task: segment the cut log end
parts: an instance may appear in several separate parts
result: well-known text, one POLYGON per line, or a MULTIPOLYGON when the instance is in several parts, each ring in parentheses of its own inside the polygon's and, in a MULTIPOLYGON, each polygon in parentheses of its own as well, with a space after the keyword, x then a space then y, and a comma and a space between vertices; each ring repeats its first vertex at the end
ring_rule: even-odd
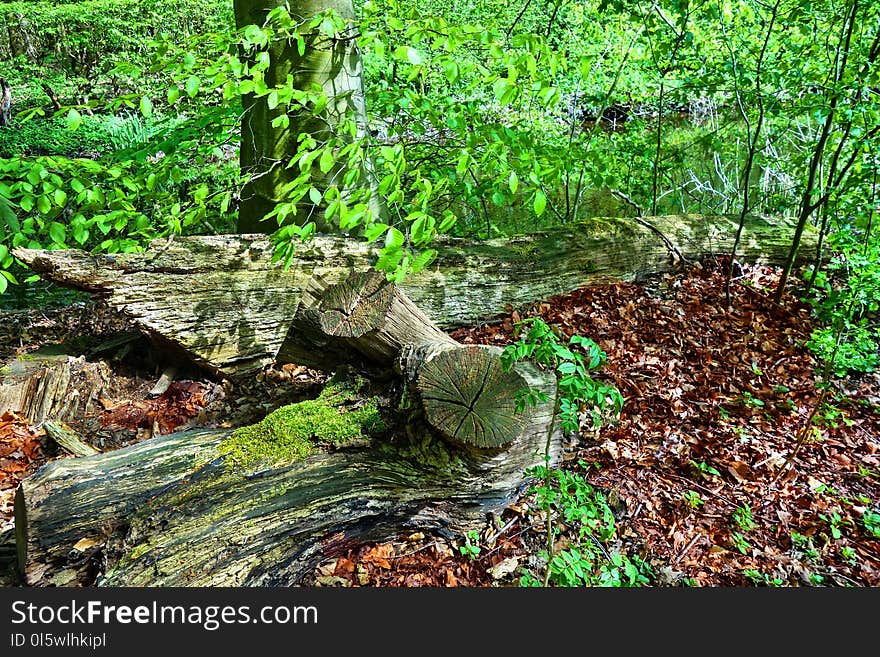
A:
POLYGON ((526 381, 514 371, 504 371, 497 351, 478 346, 466 346, 441 351, 425 362, 420 369, 416 385, 421 399, 426 421, 446 438, 454 442, 481 448, 498 448, 512 443, 524 430, 528 422, 528 414, 516 412, 515 401, 517 392, 528 388, 526 381))
POLYGON ((376 272, 361 272, 353 275, 348 281, 330 286, 323 294, 318 309, 318 322, 322 330, 329 335, 348 338, 357 338, 382 326, 386 314, 390 309, 394 296, 394 286, 388 283, 384 276, 376 272))

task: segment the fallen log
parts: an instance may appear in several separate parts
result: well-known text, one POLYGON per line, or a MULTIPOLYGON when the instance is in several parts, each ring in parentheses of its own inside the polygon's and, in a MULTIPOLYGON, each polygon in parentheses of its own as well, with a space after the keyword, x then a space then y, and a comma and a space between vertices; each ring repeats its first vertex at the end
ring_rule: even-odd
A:
MULTIPOLYGON (((181 348, 200 364, 224 375, 244 374, 274 360, 296 362, 302 355, 290 333, 307 286, 319 278, 326 287, 348 280, 353 272, 370 272, 377 256, 377 247, 346 237, 320 236, 299 246, 288 270, 272 261, 272 246, 265 236, 258 235, 188 237, 154 242, 144 254, 93 255, 80 251, 13 250, 16 257, 44 277, 60 284, 106 296, 111 306, 121 309, 146 332, 181 348)), ((656 217, 591 219, 524 236, 478 242, 456 239, 437 240, 438 259, 427 269, 406 279, 399 289, 441 329, 489 320, 506 311, 597 282, 635 279, 674 267, 676 254, 691 260, 729 252, 736 232, 736 219, 722 216, 679 215, 656 217)), ((791 220, 752 218, 747 222, 739 250, 740 258, 758 263, 781 264, 786 257, 794 227, 791 220)))
MULTIPOLYGON (((525 471, 543 462, 543 446, 551 429, 552 401, 534 408, 526 424, 506 449, 450 448, 448 442, 411 423, 391 437, 310 456, 303 460, 265 468, 255 464, 240 470, 231 454, 222 447, 233 430, 191 430, 155 438, 110 453, 50 463, 22 482, 15 499, 18 563, 26 582, 35 585, 71 578, 58 574, 81 568, 80 581, 87 581, 99 562, 105 569, 97 583, 110 586, 268 586, 297 584, 318 563, 367 540, 381 541, 409 528, 454 536, 481 527, 489 513, 499 513, 531 483, 525 471)), ((552 398, 556 383, 553 376, 524 363, 515 365, 517 375, 552 398)), ((557 464, 562 443, 558 431, 552 431, 551 464, 557 464)))

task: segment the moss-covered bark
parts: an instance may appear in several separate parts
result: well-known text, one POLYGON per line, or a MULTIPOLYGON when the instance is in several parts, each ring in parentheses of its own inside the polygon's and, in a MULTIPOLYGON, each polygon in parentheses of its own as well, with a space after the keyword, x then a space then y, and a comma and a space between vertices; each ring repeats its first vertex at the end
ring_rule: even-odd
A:
MULTIPOLYGON (((222 453, 234 430, 187 431, 156 438, 114 452, 53 462, 23 482, 16 500, 19 560, 30 584, 39 585, 65 578, 88 577, 89 564, 106 563, 107 569, 98 583, 109 586, 256 586, 297 584, 317 562, 339 554, 365 540, 384 540, 408 528, 457 534, 482 526, 488 513, 499 513, 523 491, 530 481, 523 472, 543 461, 541 451, 553 412, 551 403, 534 408, 527 428, 504 451, 456 447, 413 424, 386 437, 344 445, 271 467, 272 458, 243 467, 230 467, 231 453, 222 453)), ((551 396, 556 379, 524 363, 516 365, 519 377, 551 396)), ((560 436, 555 432, 551 453, 554 464, 560 454, 560 436)), ((369 410, 358 423, 362 432, 369 430, 369 410)), ((337 436, 346 438, 351 434, 344 428, 337 436)), ((319 434, 319 442, 333 437, 319 434)))

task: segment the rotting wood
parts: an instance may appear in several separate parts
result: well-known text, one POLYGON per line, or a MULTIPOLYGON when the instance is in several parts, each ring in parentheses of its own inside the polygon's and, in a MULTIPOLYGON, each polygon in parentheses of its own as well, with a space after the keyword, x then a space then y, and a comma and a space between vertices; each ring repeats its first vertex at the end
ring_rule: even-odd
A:
MULTIPOLYGON (((360 446, 322 453, 285 466, 238 472, 217 449, 232 430, 191 430, 159 437, 119 450, 90 457, 52 462, 21 483, 15 500, 18 558, 23 577, 33 586, 49 582, 55 574, 88 560, 72 547, 85 544, 106 559, 107 570, 98 583, 110 586, 257 586, 297 584, 317 563, 364 541, 386 539, 409 527, 455 535, 481 526, 489 513, 499 513, 531 483, 525 471, 543 462, 542 449, 553 411, 549 402, 533 409, 526 427, 506 449, 453 448, 429 432, 415 430, 360 446)), ((548 394, 556 384, 552 375, 520 362, 515 371, 530 385, 548 394)), ((561 441, 558 431, 553 433, 551 463, 559 461, 561 441)))
POLYGON ((77 457, 91 456, 100 453, 97 449, 85 442, 81 436, 68 426, 61 422, 57 422, 50 420, 43 421, 42 427, 49 438, 62 448, 71 454, 77 457))
MULTIPOLYGON (((77 250, 55 251, 16 249, 13 254, 41 275, 60 284, 105 295, 109 303, 133 318, 142 330, 185 349, 199 364, 228 376, 250 372, 274 360, 285 360, 291 326, 310 282, 320 280, 327 286, 348 280, 353 273, 371 271, 378 248, 347 237, 319 236, 299 246, 287 272, 281 262, 272 263, 273 246, 264 235, 223 235, 157 241, 142 254, 91 255, 77 250)), ((675 215, 640 218, 641 224, 627 218, 597 218, 572 223, 530 235, 477 242, 458 239, 437 239, 438 258, 428 269, 405 279, 400 290, 441 329, 491 320, 506 311, 595 283, 637 279, 675 267, 670 250, 688 260, 728 253, 737 229, 736 218, 725 216, 675 215)), ((794 228, 791 220, 750 217, 746 224, 739 254, 746 261, 773 265, 783 263, 794 228)))

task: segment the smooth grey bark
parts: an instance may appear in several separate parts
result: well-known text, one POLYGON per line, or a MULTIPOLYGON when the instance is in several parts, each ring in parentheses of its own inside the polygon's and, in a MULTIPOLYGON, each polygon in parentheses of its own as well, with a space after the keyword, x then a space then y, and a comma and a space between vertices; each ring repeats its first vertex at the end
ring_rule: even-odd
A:
MULTIPOLYGON (((270 63, 264 79, 269 88, 285 84, 290 79, 294 89, 306 89, 315 83, 323 89, 328 99, 327 107, 318 114, 307 111, 290 111, 288 125, 273 126, 272 121, 287 110, 282 104, 270 110, 266 97, 258 98, 251 94, 242 97, 243 113, 240 156, 241 171, 249 177, 242 191, 239 208, 238 229, 240 233, 271 233, 278 227, 276 219, 265 221, 264 216, 285 199, 284 186, 300 174, 299 166, 288 168, 287 164, 297 152, 299 135, 308 134, 320 144, 342 136, 337 129, 346 118, 354 118, 357 128, 354 139, 366 138, 367 124, 361 58, 355 37, 354 12, 351 0, 299 0, 291 5, 290 13, 294 21, 303 21, 325 10, 332 10, 348 23, 348 29, 332 39, 317 31, 304 35, 307 47, 301 56, 294 40, 276 39, 269 45, 270 63)), ((343 184, 344 165, 337 164, 327 172, 321 172, 316 162, 311 169, 312 185, 322 192, 335 184, 344 196, 356 189, 369 188, 371 209, 378 215, 381 210, 374 177, 370 173, 369 163, 364 164, 356 184, 346 190, 343 184)), ((284 0, 234 0, 234 10, 237 28, 252 24, 263 25, 270 10, 285 4, 284 0)), ((322 208, 313 204, 306 195, 297 205, 297 215, 288 219, 301 225, 308 221, 315 221, 322 232, 332 230, 332 222, 324 220, 322 208)))

